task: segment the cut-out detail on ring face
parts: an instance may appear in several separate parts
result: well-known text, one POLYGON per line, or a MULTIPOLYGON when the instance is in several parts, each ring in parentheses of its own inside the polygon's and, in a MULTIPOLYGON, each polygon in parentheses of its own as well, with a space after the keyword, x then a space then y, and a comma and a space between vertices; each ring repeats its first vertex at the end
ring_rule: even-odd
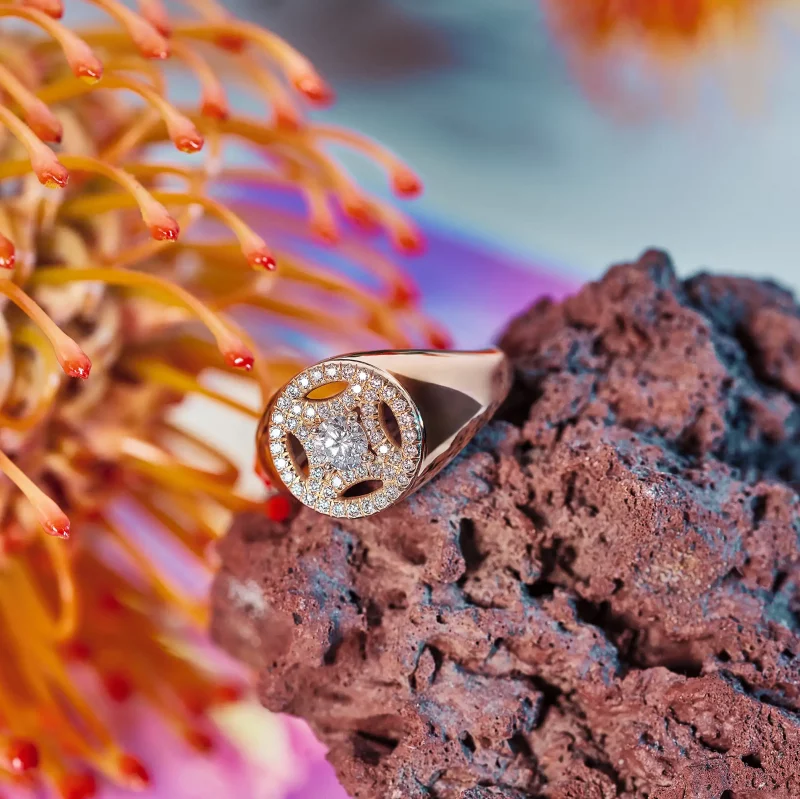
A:
POLYGON ((303 503, 327 515, 353 517, 365 516, 381 510, 394 502, 409 488, 420 466, 423 438, 423 430, 417 408, 405 390, 392 378, 376 369, 344 358, 323 362, 301 372, 278 393, 271 406, 268 430, 268 453, 277 474, 290 491, 303 503), (297 445, 308 458, 307 468, 303 468, 297 445))

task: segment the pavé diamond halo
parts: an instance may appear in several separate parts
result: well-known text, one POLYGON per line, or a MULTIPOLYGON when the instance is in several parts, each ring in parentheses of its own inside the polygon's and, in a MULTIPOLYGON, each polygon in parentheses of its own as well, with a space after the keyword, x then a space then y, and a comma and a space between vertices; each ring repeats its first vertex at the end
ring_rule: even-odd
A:
POLYGON ((262 468, 309 508, 331 516, 355 518, 367 516, 387 508, 429 480, 462 449, 508 394, 511 376, 509 364, 500 351, 457 352, 411 350, 361 353, 339 356, 302 370, 274 395, 262 418, 257 437, 257 454, 262 468))
POLYGON ((424 430, 417 408, 407 392, 390 376, 376 369, 345 359, 333 359, 302 371, 280 391, 273 400, 269 431, 269 451, 274 470, 288 490, 306 505, 328 515, 355 517, 367 516, 384 508, 399 498, 410 487, 419 466, 424 430))

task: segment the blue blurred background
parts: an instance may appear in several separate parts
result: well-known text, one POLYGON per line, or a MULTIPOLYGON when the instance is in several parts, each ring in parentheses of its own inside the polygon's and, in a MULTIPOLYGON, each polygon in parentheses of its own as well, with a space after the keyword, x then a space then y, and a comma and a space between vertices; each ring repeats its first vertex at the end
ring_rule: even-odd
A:
MULTIPOLYGON (((537 0, 228 0, 235 10, 274 29, 308 55, 337 88, 338 103, 326 116, 380 139, 405 157, 424 177, 427 191, 416 208, 431 220, 495 241, 504 250, 579 276, 595 276, 610 263, 632 258, 649 245, 668 248, 682 274, 702 268, 776 278, 799 289, 800 186, 800 35, 793 3, 753 3, 764 9, 757 30, 747 31, 719 58, 708 58, 657 78, 640 93, 652 99, 666 84, 669 102, 652 102, 636 119, 620 112, 625 96, 597 103, 569 70, 563 50, 553 39, 537 0)), ((369 182, 374 173, 366 171, 358 177, 369 182)))

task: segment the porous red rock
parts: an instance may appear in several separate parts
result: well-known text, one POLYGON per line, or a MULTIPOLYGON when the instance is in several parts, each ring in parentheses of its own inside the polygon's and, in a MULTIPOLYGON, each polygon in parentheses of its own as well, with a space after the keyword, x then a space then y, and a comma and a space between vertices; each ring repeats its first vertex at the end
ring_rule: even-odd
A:
POLYGON ((363 520, 330 519, 304 508, 282 525, 254 515, 240 517, 221 547, 223 565, 214 587, 214 633, 223 645, 259 671, 259 694, 267 708, 304 717, 330 749, 330 759, 350 794, 358 799, 739 799, 800 797, 800 310, 789 293, 770 283, 703 275, 680 283, 664 253, 648 252, 635 264, 618 266, 561 304, 542 299, 510 325, 501 343, 513 360, 517 378, 508 403, 460 457, 434 481, 397 507, 363 520))

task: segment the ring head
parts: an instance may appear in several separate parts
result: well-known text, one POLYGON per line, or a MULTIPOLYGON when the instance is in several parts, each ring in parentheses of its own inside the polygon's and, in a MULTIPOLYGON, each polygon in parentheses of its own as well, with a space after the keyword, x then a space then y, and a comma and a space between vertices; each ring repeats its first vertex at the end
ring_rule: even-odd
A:
POLYGON ((336 358, 321 362, 299 373, 275 395, 264 418, 259 445, 268 451, 258 453, 271 467, 271 471, 296 498, 309 507, 330 516, 358 518, 378 512, 393 504, 410 489, 420 471, 425 443, 424 427, 419 409, 408 393, 396 379, 382 370, 354 359, 336 358))

